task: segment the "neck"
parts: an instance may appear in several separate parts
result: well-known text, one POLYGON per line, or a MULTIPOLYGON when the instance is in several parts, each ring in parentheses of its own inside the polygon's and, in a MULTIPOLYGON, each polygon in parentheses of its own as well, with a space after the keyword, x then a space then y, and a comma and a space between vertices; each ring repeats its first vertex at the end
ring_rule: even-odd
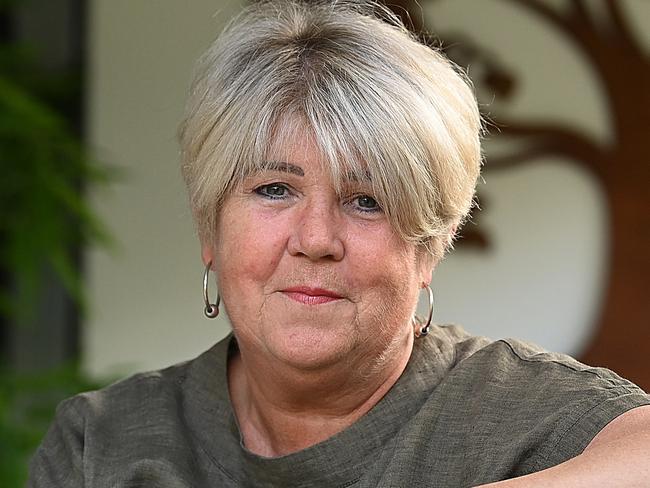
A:
POLYGON ((231 358, 228 367, 229 386, 232 403, 246 447, 254 453, 268 457, 276 457, 301 450, 323 441, 350 426, 377 404, 396 382, 406 367, 413 348, 413 335, 409 333, 397 339, 378 354, 371 357, 366 356, 340 362, 325 368, 305 371, 274 361, 261 360, 258 354, 248 354, 245 348, 231 358))

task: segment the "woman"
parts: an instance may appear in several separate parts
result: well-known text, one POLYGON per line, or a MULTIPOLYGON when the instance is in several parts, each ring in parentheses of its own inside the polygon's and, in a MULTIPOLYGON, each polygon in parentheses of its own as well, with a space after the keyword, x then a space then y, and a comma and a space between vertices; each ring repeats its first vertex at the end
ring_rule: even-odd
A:
POLYGON ((467 334, 458 327, 431 326, 432 298, 428 285, 432 273, 470 209, 480 165, 480 116, 468 82, 441 54, 417 43, 395 19, 378 7, 335 3, 303 4, 281 1, 253 5, 234 21, 202 58, 180 132, 184 175, 202 247, 206 315, 215 316, 225 307, 234 333, 196 359, 158 372, 138 375, 100 391, 80 395, 61 404, 52 427, 32 463, 30 486, 89 487, 326 486, 475 486, 494 482, 500 486, 642 486, 650 476, 646 453, 650 447, 650 399, 640 389, 612 373, 511 340, 494 342, 467 334), (220 297, 211 305, 207 287, 210 270, 216 272, 220 297), (429 317, 413 316, 422 289, 430 303, 429 317))

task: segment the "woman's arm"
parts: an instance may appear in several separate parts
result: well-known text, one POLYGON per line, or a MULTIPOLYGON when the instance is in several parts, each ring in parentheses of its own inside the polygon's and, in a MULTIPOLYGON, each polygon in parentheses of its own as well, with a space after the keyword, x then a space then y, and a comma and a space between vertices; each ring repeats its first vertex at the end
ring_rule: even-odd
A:
POLYGON ((650 405, 635 408, 621 415, 608 424, 591 442, 580 455, 554 467, 522 477, 480 486, 484 488, 491 487, 507 488, 530 487, 596 488, 600 487, 615 488, 619 487, 632 488, 650 487, 650 405))

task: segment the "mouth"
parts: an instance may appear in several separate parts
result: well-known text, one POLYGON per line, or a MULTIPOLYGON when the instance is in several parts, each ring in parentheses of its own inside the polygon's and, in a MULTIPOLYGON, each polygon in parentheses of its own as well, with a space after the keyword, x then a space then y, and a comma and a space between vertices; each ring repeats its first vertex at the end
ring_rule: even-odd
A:
POLYGON ((308 305, 319 305, 341 300, 343 297, 333 291, 320 288, 301 286, 293 287, 281 290, 282 293, 289 298, 300 303, 308 305))

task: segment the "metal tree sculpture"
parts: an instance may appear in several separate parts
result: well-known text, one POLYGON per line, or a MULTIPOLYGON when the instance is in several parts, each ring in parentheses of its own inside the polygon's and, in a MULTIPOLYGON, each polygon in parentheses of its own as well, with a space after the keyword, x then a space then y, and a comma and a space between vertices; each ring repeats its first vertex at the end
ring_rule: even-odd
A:
MULTIPOLYGON (((596 80, 600 84, 609 114, 612 135, 609 142, 596 140, 576 128, 560 123, 544 123, 531 120, 515 120, 492 116, 499 129, 498 135, 514 138, 518 142, 516 153, 486 160, 486 171, 494 170, 551 156, 562 156, 590 170, 597 178, 607 198, 611 233, 611 246, 609 252, 609 274, 597 329, 590 345, 581 359, 591 364, 607 366, 636 382, 646 389, 650 388, 650 297, 648 293, 648 279, 650 271, 650 163, 645 153, 646 143, 650 137, 650 59, 633 32, 618 0, 599 0, 603 17, 596 18, 583 0, 568 0, 565 9, 553 8, 550 3, 539 0, 501 0, 526 11, 554 27, 556 31, 574 45, 591 66, 596 80)), ((512 84, 511 78, 477 47, 470 44, 469 51, 476 50, 492 68, 482 80, 473 80, 479 85, 487 85, 498 96, 507 94, 512 84)), ((395 10, 399 15, 410 12, 409 22, 415 30, 424 30, 419 22, 421 7, 416 1, 398 1, 395 10)))

